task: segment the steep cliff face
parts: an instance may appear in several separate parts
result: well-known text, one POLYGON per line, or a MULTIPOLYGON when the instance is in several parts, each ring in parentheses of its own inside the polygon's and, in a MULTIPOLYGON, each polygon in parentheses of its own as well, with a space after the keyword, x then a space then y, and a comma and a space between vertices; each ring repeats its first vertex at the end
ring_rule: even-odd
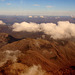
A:
POLYGON ((9 43, 6 45, 1 47, 0 50, 0 64, 1 62, 0 66, 1 64, 0 69, 0 74, 3 75, 75 75, 75 41, 67 40, 68 41, 62 40, 55 40, 49 41, 41 39, 24 39, 17 41, 10 43, 9 43))

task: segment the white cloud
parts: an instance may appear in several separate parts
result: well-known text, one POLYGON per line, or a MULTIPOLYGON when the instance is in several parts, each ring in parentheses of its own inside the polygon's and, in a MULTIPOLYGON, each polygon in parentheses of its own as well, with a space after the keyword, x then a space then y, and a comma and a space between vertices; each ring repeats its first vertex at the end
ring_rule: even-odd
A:
POLYGON ((0 21, 0 25, 5 25, 5 24, 1 19, 0 21))
POLYGON ((40 18, 44 18, 44 16, 40 16, 40 18))
POLYGON ((17 62, 17 57, 22 53, 18 50, 13 51, 9 50, 5 50, 7 51, 0 52, 0 58, 1 56, 0 61, 0 67, 4 65, 8 60, 11 60, 13 62, 17 62))
POLYGON ((41 66, 37 65, 39 66, 33 65, 32 67, 28 67, 30 68, 26 71, 28 72, 22 73, 20 74, 22 75, 46 75, 46 72, 43 70, 42 70, 41 66))
POLYGON ((32 18, 34 16, 29 16, 27 17, 32 18))
POLYGON ((20 32, 21 31, 34 32, 40 31, 39 26, 38 24, 30 22, 31 23, 23 22, 21 23, 14 23, 12 27, 13 27, 13 31, 20 32))
POLYGON ((73 23, 68 22, 70 21, 59 21, 57 25, 53 23, 43 23, 41 24, 41 28, 44 33, 48 35, 51 35, 52 38, 57 39, 68 38, 75 37, 75 24, 73 23))
POLYGON ((12 25, 13 31, 18 32, 22 31, 31 32, 40 32, 41 31, 48 35, 50 35, 52 38, 57 39, 68 38, 75 37, 75 24, 73 23, 68 22, 70 21, 59 21, 57 24, 53 23, 44 23, 38 24, 30 22, 32 23, 29 23, 25 22, 19 23, 15 23, 12 25))

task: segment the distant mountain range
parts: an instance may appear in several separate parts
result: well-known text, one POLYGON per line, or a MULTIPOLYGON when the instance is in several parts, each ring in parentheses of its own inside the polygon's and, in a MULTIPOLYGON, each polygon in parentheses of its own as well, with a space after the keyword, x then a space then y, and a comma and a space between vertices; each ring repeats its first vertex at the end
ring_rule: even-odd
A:
POLYGON ((0 20, 3 20, 7 25, 11 25, 15 23, 16 22, 20 23, 21 22, 25 22, 23 21, 28 22, 40 23, 38 24, 43 23, 51 23, 49 22, 53 23, 57 23, 59 21, 69 21, 73 23, 75 23, 75 18, 74 17, 66 16, 36 16, 38 17, 34 16, 30 16, 32 17, 26 16, 0 16, 0 20))

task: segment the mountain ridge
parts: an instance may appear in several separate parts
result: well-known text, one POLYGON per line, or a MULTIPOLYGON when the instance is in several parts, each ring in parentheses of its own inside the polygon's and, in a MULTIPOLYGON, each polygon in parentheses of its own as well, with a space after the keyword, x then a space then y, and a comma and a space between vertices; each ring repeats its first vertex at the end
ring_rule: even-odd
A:
MULTIPOLYGON (((13 69, 15 69, 15 73, 14 71, 11 66, 10 68, 9 66, 15 65, 17 68, 19 66, 19 70, 20 68, 19 64, 21 64, 25 66, 26 65, 28 67, 30 67, 34 65, 40 65, 43 71, 44 70, 45 70, 47 74, 42 74, 45 75, 74 75, 75 73, 75 41, 70 40, 64 41, 66 40, 58 40, 60 41, 52 40, 50 41, 42 39, 34 39, 26 38, 28 39, 23 39, 9 43, 5 45, 0 48, 0 54, 1 52, 6 55, 4 55, 4 56, 6 60, 4 64, 7 63, 8 63, 6 67, 6 65, 0 67, 0 73, 3 74, 3 73, 7 75, 16 75, 16 69, 17 71, 18 74, 18 69, 16 68, 13 69), (10 70, 8 72, 8 68, 11 69, 12 69, 12 73, 10 70), (15 58, 16 60, 16 62, 12 62, 15 58), (15 63, 18 63, 18 65, 16 66, 15 63), (15 74, 10 74, 13 73, 15 74)), ((0 61, 3 61, 3 59, 0 59, 0 61)), ((21 75, 21 73, 20 73, 17 75, 21 75)), ((27 68, 23 68, 23 70, 25 69, 27 68)), ((35 74, 33 75, 37 75, 39 74, 35 74)))

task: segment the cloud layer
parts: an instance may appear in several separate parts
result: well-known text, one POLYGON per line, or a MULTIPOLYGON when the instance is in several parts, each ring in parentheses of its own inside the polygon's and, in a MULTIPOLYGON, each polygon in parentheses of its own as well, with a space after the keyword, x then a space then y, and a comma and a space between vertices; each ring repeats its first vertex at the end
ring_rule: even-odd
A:
POLYGON ((27 72, 20 74, 23 75, 46 75, 46 72, 43 70, 42 70, 41 66, 37 65, 39 66, 34 65, 31 67, 29 67, 29 70, 28 68, 27 72))
POLYGON ((50 36, 55 39, 68 38, 75 37, 75 24, 73 23, 68 22, 70 21, 59 21, 57 24, 57 25, 53 23, 45 23, 47 24, 43 23, 41 24, 41 28, 44 33, 48 35, 52 35, 50 36))
POLYGON ((1 19, 0 21, 0 25, 5 25, 5 24, 1 19))
POLYGON ((43 32, 48 35, 50 35, 53 39, 57 39, 68 38, 75 37, 75 24, 73 23, 68 22, 70 21, 59 21, 57 24, 53 23, 44 23, 38 24, 30 22, 30 23, 25 22, 19 23, 15 23, 12 25, 13 31, 18 32, 22 31, 31 32, 43 32))
POLYGON ((17 62, 17 57, 22 53, 18 50, 14 51, 6 50, 7 51, 0 52, 0 58, 1 56, 0 61, 0 67, 4 65, 8 60, 11 60, 13 62, 17 62))
POLYGON ((14 23, 12 27, 13 27, 13 31, 19 32, 22 31, 31 32, 35 32, 40 31, 40 30, 39 26, 40 28, 39 24, 34 23, 30 22, 32 23, 23 22, 21 23, 14 23))

